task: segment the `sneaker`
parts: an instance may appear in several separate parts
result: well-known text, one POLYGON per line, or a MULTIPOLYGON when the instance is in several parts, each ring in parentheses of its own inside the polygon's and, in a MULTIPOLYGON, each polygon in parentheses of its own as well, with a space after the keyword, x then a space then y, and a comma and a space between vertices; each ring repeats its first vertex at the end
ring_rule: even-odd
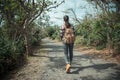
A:
POLYGON ((66 67, 66 73, 69 73, 70 71, 70 64, 67 64, 66 67))

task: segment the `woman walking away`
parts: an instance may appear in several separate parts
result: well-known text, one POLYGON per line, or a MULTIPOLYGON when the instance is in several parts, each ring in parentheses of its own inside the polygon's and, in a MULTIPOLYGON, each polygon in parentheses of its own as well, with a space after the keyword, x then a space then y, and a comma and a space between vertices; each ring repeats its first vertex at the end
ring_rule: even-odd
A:
POLYGON ((66 64, 66 73, 69 73, 70 72, 70 68, 73 57, 73 49, 75 38, 75 34, 73 26, 69 23, 69 18, 66 14, 63 18, 64 19, 64 23, 60 30, 61 30, 60 33, 61 40, 63 41, 64 47, 65 60, 66 64))

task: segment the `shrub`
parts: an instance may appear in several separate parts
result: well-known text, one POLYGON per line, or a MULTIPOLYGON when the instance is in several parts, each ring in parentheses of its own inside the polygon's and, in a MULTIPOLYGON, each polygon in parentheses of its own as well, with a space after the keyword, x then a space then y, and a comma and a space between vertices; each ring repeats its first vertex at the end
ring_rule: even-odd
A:
POLYGON ((75 45, 81 44, 83 38, 81 37, 83 36, 76 36, 75 43, 75 45))

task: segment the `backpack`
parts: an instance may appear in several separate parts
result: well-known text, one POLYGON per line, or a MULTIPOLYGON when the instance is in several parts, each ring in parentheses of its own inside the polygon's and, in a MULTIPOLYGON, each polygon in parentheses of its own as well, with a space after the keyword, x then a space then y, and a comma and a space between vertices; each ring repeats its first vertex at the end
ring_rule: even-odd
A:
POLYGON ((64 37, 64 42, 68 44, 73 43, 74 43, 75 39, 75 35, 73 30, 70 26, 70 28, 66 28, 65 30, 64 37))

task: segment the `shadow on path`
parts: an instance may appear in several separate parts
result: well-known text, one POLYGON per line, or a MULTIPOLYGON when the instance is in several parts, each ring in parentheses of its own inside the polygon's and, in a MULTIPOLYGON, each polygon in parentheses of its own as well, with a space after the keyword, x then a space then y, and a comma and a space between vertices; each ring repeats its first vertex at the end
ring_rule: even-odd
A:
MULTIPOLYGON (((88 54, 81 54, 76 51, 74 53, 78 53, 77 55, 75 54, 74 57, 73 62, 71 67, 71 71, 70 75, 74 75, 75 79, 72 80, 120 80, 120 65, 113 63, 108 62, 103 60, 102 62, 102 60, 88 54), (80 78, 81 79, 76 79, 75 75, 76 76, 80 78)), ((40 55, 34 54, 33 57, 41 57, 48 58, 49 60, 47 64, 47 68, 50 69, 52 70, 50 71, 54 71, 49 73, 51 74, 55 74, 57 75, 59 70, 60 73, 61 71, 61 75, 65 70, 65 64, 66 66, 64 59, 64 54, 60 54, 63 53, 63 47, 62 45, 58 45, 53 42, 51 43, 46 43, 46 44, 42 46, 42 52, 48 52, 48 55, 40 55)))

